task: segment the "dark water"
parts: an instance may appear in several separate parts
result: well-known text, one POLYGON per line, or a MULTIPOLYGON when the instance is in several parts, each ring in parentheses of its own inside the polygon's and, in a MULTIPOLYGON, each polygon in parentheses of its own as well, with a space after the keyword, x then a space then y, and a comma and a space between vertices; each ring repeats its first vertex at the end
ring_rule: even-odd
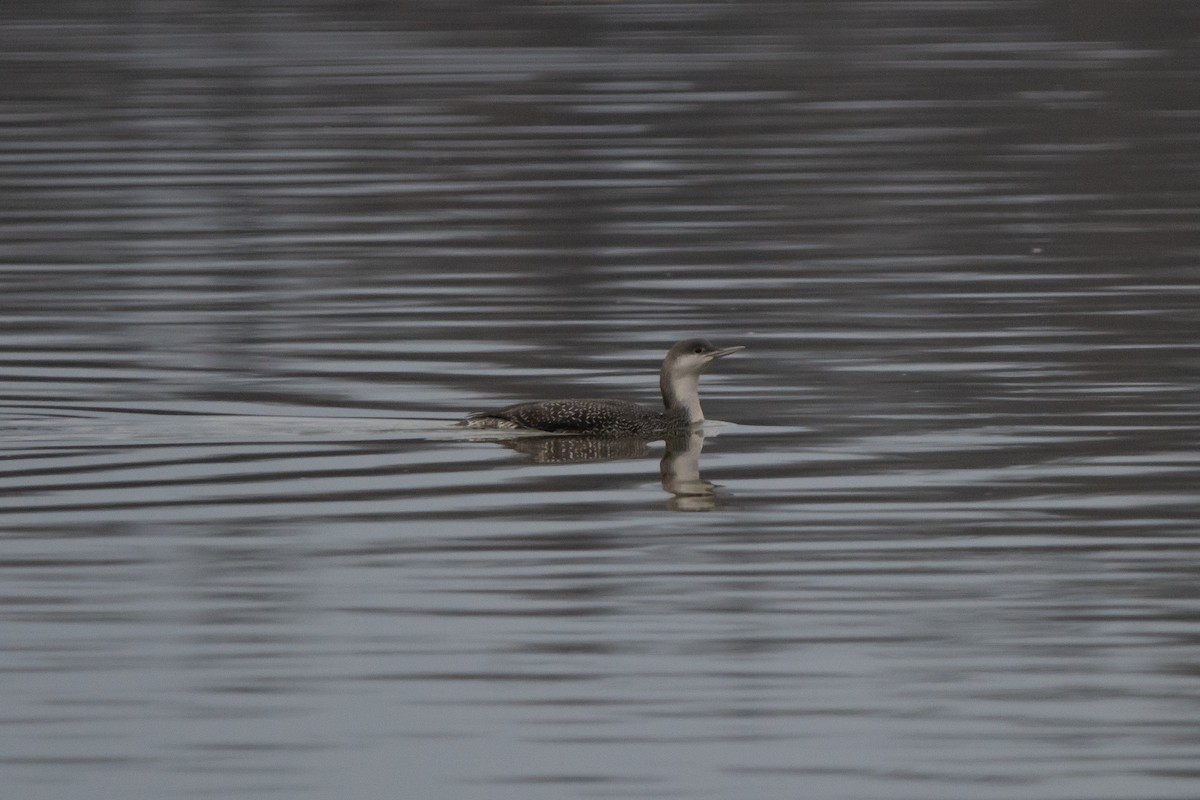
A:
POLYGON ((1200 16, 1193 3, 1035 2, 223 3, 10 3, 0 36, 0 480, 0 769, 7 797, 468 798, 1194 798, 1200 795, 1200 16), (537 397, 595 395, 656 402, 656 364, 671 341, 693 334, 749 348, 705 376, 705 410, 719 425, 689 453, 474 440, 448 426, 464 412, 537 397))

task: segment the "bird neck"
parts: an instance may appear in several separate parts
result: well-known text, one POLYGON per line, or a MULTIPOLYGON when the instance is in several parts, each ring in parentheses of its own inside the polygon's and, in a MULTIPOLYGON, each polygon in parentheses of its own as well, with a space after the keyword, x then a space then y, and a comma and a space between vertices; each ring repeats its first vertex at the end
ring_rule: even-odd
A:
POLYGON ((671 374, 665 367, 660 374, 660 387, 665 408, 667 412, 684 413, 688 423, 693 424, 704 421, 698 391, 699 374, 671 374))

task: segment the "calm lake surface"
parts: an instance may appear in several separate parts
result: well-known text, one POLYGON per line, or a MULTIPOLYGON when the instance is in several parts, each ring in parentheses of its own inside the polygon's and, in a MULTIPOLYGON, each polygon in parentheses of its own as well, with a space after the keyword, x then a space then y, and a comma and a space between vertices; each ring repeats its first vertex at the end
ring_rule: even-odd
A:
POLYGON ((5 798, 175 797, 526 800, 582 798, 1193 800, 1200 794, 1200 14, 1194 2, 695 2, 177 3, 11 3, 0 31, 0 766, 5 798), (749 349, 718 364, 701 383, 710 429, 687 448, 479 437, 451 424, 465 413, 529 399, 594 395, 657 403, 657 366, 670 343, 695 334, 749 349))

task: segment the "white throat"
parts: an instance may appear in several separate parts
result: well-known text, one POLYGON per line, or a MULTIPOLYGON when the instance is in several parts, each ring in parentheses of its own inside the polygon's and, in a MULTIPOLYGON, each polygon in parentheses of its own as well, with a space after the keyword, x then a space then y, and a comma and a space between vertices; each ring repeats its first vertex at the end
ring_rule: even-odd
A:
POLYGON ((698 390, 699 373, 684 373, 671 376, 669 387, 675 405, 686 410, 688 422, 693 424, 704 421, 698 390))

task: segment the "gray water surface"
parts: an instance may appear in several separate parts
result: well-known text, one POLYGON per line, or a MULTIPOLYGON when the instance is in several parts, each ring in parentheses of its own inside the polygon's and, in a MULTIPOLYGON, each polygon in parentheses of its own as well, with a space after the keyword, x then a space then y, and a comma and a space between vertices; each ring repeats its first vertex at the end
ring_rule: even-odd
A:
POLYGON ((11 798, 631 798, 1187 800, 1200 796, 1200 20, 1192 3, 977 2, 282 4, 242 6, 182 0, 165 4, 15 3, 0 31, 0 777, 11 798), (749 349, 714 366, 701 385, 710 427, 686 448, 498 438, 453 427, 464 414, 529 399, 601 395, 657 403, 657 366, 670 343, 693 334, 749 349))

